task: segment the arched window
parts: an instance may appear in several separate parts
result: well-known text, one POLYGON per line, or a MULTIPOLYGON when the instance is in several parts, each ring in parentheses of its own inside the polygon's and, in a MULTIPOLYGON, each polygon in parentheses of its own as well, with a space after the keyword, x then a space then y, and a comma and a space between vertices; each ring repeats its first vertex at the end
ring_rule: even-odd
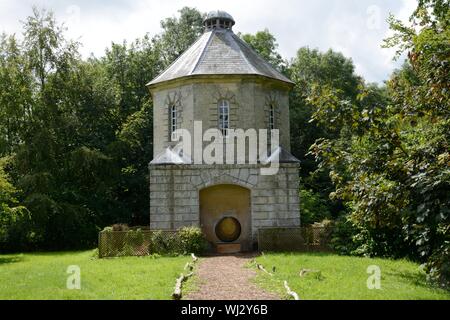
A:
POLYGON ((228 136, 229 122, 229 102, 226 100, 220 100, 218 104, 219 126, 219 128, 224 136, 228 136))
POLYGON ((175 104, 171 104, 169 110, 170 115, 169 116, 170 120, 169 125, 171 141, 176 141, 177 139, 176 133, 177 127, 177 107, 175 104))
POLYGON ((275 128, 275 112, 273 104, 272 103, 269 107, 269 130, 274 130, 275 128))

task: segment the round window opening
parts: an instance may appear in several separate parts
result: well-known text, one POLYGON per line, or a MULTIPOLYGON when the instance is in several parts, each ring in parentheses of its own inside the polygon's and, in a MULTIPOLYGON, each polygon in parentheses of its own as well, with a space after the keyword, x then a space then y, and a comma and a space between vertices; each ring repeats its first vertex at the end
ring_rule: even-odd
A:
POLYGON ((236 241, 239 237, 241 233, 241 226, 238 220, 232 217, 225 217, 216 225, 215 232, 217 236, 221 241, 226 242, 231 242, 236 241))

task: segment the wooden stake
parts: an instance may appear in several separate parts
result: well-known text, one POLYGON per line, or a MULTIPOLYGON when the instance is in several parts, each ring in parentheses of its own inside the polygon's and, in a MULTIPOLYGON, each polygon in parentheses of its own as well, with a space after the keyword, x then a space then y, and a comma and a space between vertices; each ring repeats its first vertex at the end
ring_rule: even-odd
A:
POLYGON ((322 271, 315 269, 301 269, 300 274, 299 272, 299 276, 303 277, 304 276, 309 273, 319 273, 322 271))
POLYGON ((270 275, 271 276, 273 276, 273 274, 267 271, 262 265, 257 263, 257 268, 262 271, 270 275))
POLYGON ((181 274, 179 278, 177 278, 175 287, 172 297, 175 300, 180 300, 182 297, 182 285, 187 279, 193 275, 193 272, 190 273, 186 275, 182 274, 181 274))
POLYGON ((295 301, 296 300, 299 300, 299 298, 298 294, 291 290, 288 285, 287 281, 284 281, 284 286, 287 291, 287 294, 293 297, 295 301))

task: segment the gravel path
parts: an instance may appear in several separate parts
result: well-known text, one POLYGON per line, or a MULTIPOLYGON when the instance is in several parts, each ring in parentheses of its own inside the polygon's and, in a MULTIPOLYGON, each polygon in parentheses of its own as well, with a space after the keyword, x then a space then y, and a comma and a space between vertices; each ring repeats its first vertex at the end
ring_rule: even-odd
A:
POLYGON ((188 300, 277 300, 280 298, 277 295, 264 291, 260 288, 251 282, 251 278, 257 276, 254 270, 245 267, 247 263, 255 256, 240 254, 238 255, 214 256, 202 258, 199 264, 196 268, 195 272, 198 278, 199 286, 198 291, 190 293, 186 298, 188 300))

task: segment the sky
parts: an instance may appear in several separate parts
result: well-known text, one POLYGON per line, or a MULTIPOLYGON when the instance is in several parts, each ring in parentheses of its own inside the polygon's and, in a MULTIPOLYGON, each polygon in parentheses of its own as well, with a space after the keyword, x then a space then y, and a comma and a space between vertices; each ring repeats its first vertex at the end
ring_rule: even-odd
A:
POLYGON ((368 81, 381 83, 388 79, 393 70, 401 65, 401 61, 393 61, 394 50, 381 48, 382 40, 390 34, 386 20, 389 13, 406 22, 416 6, 417 0, 237 0, 158 0, 135 0, 131 1, 119 0, 0 0, 0 32, 21 35, 22 31, 21 23, 30 13, 33 5, 53 10, 59 22, 64 22, 67 28, 67 36, 82 43, 81 52, 85 58, 90 55, 101 56, 106 48, 113 42, 131 41, 148 33, 154 35, 161 32, 160 21, 167 17, 176 16, 181 8, 185 6, 195 7, 204 13, 213 10, 225 10, 233 16, 236 23, 234 32, 255 33, 266 28, 276 37, 281 55, 287 59, 293 58, 300 47, 307 46, 325 51, 331 48, 353 59, 357 73, 368 81))

